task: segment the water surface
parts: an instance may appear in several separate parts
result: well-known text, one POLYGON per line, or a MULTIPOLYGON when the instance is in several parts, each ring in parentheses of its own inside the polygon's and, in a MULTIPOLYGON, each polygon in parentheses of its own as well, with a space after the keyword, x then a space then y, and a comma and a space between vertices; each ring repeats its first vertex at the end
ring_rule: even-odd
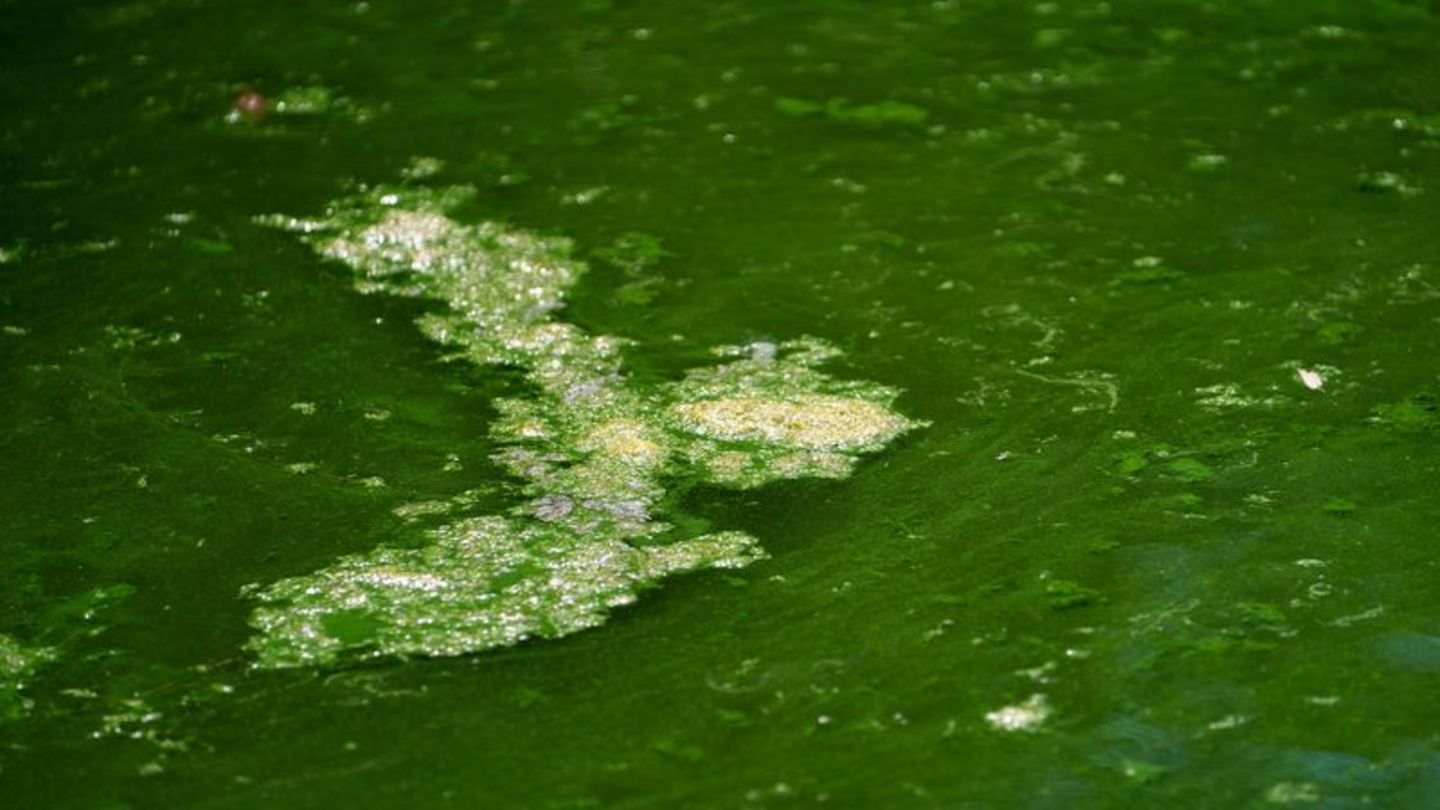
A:
POLYGON ((22 807, 1136 807, 1418 807, 1440 792, 1434 691, 1440 664, 1435 552, 1440 281, 1434 259, 1440 129, 1440 21, 1427 3, 1142 2, 502 3, 108 3, 0 2, 0 526, 0 787, 22 807), (412 506, 461 498, 468 515, 504 514, 528 497, 492 458, 497 401, 531 395, 516 370, 456 361, 412 325, 434 302, 355 293, 349 272, 256 216, 314 216, 363 185, 477 188, 456 219, 566 238, 588 269, 561 314, 587 334, 624 336, 628 380, 656 389, 709 362, 711 346, 777 344, 811 335, 844 352, 825 372, 902 390, 896 411, 927 424, 866 457, 846 480, 798 480, 739 490, 680 476, 667 480, 666 514, 686 532, 745 531, 769 556, 746 567, 670 578, 587 631, 467 656, 390 658, 261 671, 251 651, 254 590, 384 546, 419 547, 444 519, 412 506), (247 89, 267 99, 262 119, 231 112, 247 89))

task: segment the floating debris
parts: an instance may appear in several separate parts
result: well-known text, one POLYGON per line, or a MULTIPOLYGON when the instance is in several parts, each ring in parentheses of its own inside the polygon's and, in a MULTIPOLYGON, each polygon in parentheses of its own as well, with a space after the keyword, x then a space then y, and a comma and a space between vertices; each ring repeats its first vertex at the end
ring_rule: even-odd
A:
POLYGON ((1275 408, 1285 404, 1289 401, 1283 396, 1258 397, 1245 393, 1238 384, 1231 383, 1223 383, 1214 385, 1196 388, 1194 392, 1197 396, 1197 404, 1203 409, 1214 412, 1258 408, 1275 408))
POLYGON ((346 557, 314 574, 283 580, 256 594, 262 604, 251 621, 264 635, 251 646, 267 667, 306 665, 332 660, 342 651, 362 649, 369 655, 455 655, 512 644, 527 638, 561 636, 602 623, 608 609, 634 601, 637 587, 673 573, 707 567, 740 568, 762 555, 752 538, 739 532, 726 532, 662 546, 636 548, 616 540, 595 540, 564 529, 485 516, 449 525, 432 533, 433 543, 420 549, 381 548, 364 555, 346 557))
POLYGON ((1356 178, 1356 188, 1363 192, 1382 194, 1394 194, 1404 197, 1412 197, 1418 195, 1423 191, 1422 187, 1410 181, 1402 175, 1394 172, 1384 171, 1361 172, 1356 178))
POLYGON ((1187 169, 1194 173, 1214 173, 1224 168, 1230 163, 1227 155, 1216 153, 1200 153, 1192 156, 1187 163, 1187 169))
POLYGON ((985 715, 986 724, 998 731, 1036 733, 1050 716, 1051 711, 1047 698, 1042 694, 1036 693, 1022 703, 1000 708, 985 715))
MULTIPOLYGON (((691 371, 677 383, 646 387, 628 381, 621 365, 622 338, 590 335, 553 317, 585 267, 570 257, 571 243, 494 223, 462 224, 448 214, 475 194, 471 188, 432 189, 380 187, 334 204, 320 221, 267 215, 260 222, 297 232, 320 253, 352 267, 360 291, 436 299, 450 310, 420 318, 421 329, 471 362, 518 367, 533 386, 532 397, 499 399, 491 434, 503 446, 493 459, 523 483, 528 500, 505 516, 469 518, 439 527, 422 548, 384 548, 343 558, 318 571, 246 591, 261 604, 251 619, 259 633, 249 645, 263 668, 335 663, 341 656, 456 655, 575 632, 601 623, 610 609, 633 601, 638 589, 672 574, 701 569, 741 567, 765 555, 754 537, 731 530, 685 538, 657 516, 668 478, 689 472, 710 483, 743 488, 792 477, 845 477, 859 458, 920 425, 889 409, 898 391, 872 383, 836 380, 814 367, 839 355, 835 348, 814 338, 716 349, 728 362, 691 371)), ((403 511, 406 519, 444 512, 426 504, 403 511)))
POLYGON ((401 170, 401 175, 410 180, 418 180, 430 178, 440 173, 445 167, 445 162, 438 158, 427 156, 412 156, 405 168, 401 170))
POLYGON ((348 108, 350 104, 349 100, 334 93, 331 89, 321 86, 298 86, 285 89, 270 103, 270 108, 278 115, 319 115, 327 113, 338 108, 348 108))
POLYGON ((1274 784, 1265 793, 1265 800, 1274 804, 1312 804, 1319 803, 1322 799, 1322 795, 1318 785, 1311 782, 1294 782, 1286 781, 1274 784))
POLYGON ((1317 371, 1301 367, 1303 368, 1297 368, 1297 375, 1304 386, 1309 389, 1317 391, 1323 389, 1325 381, 1322 375, 1317 371))
POLYGON ((264 95, 252 88, 246 88, 237 95, 232 102, 230 110, 226 118, 227 123, 238 123, 247 121, 253 123, 261 121, 269 113, 271 105, 264 95))
POLYGON ((681 453, 715 482, 747 488, 782 479, 806 477, 839 478, 848 474, 860 453, 877 450, 899 435, 919 425, 889 410, 897 391, 870 383, 835 380, 812 367, 838 355, 838 351, 818 340, 804 339, 780 344, 761 343, 717 348, 717 354, 741 358, 717 367, 694 370, 668 391, 677 401, 668 410, 674 427, 688 440, 681 453))
POLYGON ((753 397, 745 397, 678 403, 672 409, 686 429, 699 435, 733 441, 758 441, 774 445, 801 447, 816 450, 844 449, 880 443, 905 429, 905 421, 879 405, 860 399, 811 395, 790 402, 753 397))

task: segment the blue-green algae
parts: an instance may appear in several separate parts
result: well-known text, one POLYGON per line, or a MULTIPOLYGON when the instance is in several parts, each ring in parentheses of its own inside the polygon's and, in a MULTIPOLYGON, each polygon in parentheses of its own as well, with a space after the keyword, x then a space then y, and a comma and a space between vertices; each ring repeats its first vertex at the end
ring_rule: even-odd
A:
POLYGON ((1428 807, 1440 793, 1434 702, 1440 632, 1435 606, 1440 296, 1433 223, 1440 220, 1440 15, 1421 0, 1084 0, 1022 4, 992 0, 545 3, 4 0, 0 19, 0 629, 13 665, 0 680, 0 797, 18 807, 1012 808, 1428 807))
MULTIPOLYGON (((875 384, 838 381, 813 367, 838 355, 837 349, 815 339, 720 349, 728 363, 692 371, 676 384, 642 388, 625 378, 619 350, 628 341, 586 333, 554 317, 585 268, 570 257, 570 244, 494 223, 460 224, 448 215, 475 193, 468 188, 379 187, 330 205, 323 220, 303 220, 270 215, 259 221, 303 234, 317 251, 354 269, 360 291, 437 299, 448 311, 420 318, 421 329, 470 363, 523 369, 534 395, 501 399, 491 433, 503 448, 493 459, 524 483, 530 501, 511 515, 468 519, 441 527, 421 549, 385 548, 265 587, 246 588, 261 604, 251 621, 260 634, 248 645, 263 668, 335 662, 340 654, 445 656, 477 652, 537 637, 556 637, 598 625, 610 609, 633 601, 637 590, 671 574, 705 568, 739 568, 763 556, 757 540, 744 532, 725 531, 675 539, 658 509, 668 480, 689 474, 717 484, 748 488, 780 479, 847 476, 859 453, 873 452, 917 425, 888 409, 898 392, 875 384)), ((658 246, 631 237, 625 250, 648 262, 658 257, 658 246)))

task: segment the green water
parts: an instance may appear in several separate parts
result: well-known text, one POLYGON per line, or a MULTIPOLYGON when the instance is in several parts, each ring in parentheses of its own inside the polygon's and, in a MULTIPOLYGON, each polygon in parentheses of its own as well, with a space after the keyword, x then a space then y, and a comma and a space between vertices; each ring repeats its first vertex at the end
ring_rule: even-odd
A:
POLYGON ((0 712, 0 794, 14 807, 856 807, 861 808, 1430 807, 1440 795, 1440 623, 1434 541, 1440 432, 1440 278, 1433 224, 1440 220, 1440 15, 1426 2, 764 2, 390 3, 48 2, 0 1, 0 712), (713 362, 711 347, 818 338, 841 350, 826 374, 901 390, 894 409, 924 426, 869 454, 845 480, 799 479, 739 490, 678 477, 666 483, 666 518, 688 531, 746 532, 769 556, 747 567, 668 578, 584 632, 456 657, 386 656, 275 670, 255 667, 256 591, 381 547, 421 547, 442 518, 414 504, 458 502, 467 516, 506 514, 529 496, 495 461, 497 402, 533 395, 515 369, 452 361, 412 323, 437 309, 431 300, 357 294, 348 271, 257 216, 311 217, 364 184, 477 188, 456 218, 567 238, 588 269, 559 315, 588 334, 622 336, 629 384, 656 391, 713 362), (263 119, 229 114, 246 87, 270 100, 263 119))

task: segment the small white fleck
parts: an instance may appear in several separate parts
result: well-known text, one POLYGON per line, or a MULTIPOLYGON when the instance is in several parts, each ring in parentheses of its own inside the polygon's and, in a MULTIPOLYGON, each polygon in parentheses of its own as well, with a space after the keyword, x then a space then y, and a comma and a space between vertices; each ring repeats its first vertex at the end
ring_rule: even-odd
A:
POLYGON ((1324 384, 1324 380, 1320 373, 1310 369, 1302 368, 1298 368, 1297 373, 1300 380, 1309 390, 1319 390, 1323 388, 1324 384))
POLYGON ((1249 722, 1249 718, 1243 715, 1232 714, 1212 722, 1207 725, 1208 729, 1214 731, 1232 729, 1245 724, 1249 722))
POLYGON ((1000 708, 985 715, 985 720, 990 727, 997 730, 1015 732, 1035 732, 1048 718, 1051 711, 1045 696, 1037 693, 1030 697, 1023 703, 1000 708))
POLYGON ((1051 674, 1056 668, 1056 663, 1053 661, 1048 661, 1041 665, 1033 668, 1017 670, 1015 674, 1022 677, 1028 678, 1038 683, 1049 683, 1051 680, 1051 674))
POLYGON ((1266 801, 1276 804, 1317 803, 1322 798, 1317 784, 1309 782, 1281 782, 1272 786, 1265 794, 1266 801))

